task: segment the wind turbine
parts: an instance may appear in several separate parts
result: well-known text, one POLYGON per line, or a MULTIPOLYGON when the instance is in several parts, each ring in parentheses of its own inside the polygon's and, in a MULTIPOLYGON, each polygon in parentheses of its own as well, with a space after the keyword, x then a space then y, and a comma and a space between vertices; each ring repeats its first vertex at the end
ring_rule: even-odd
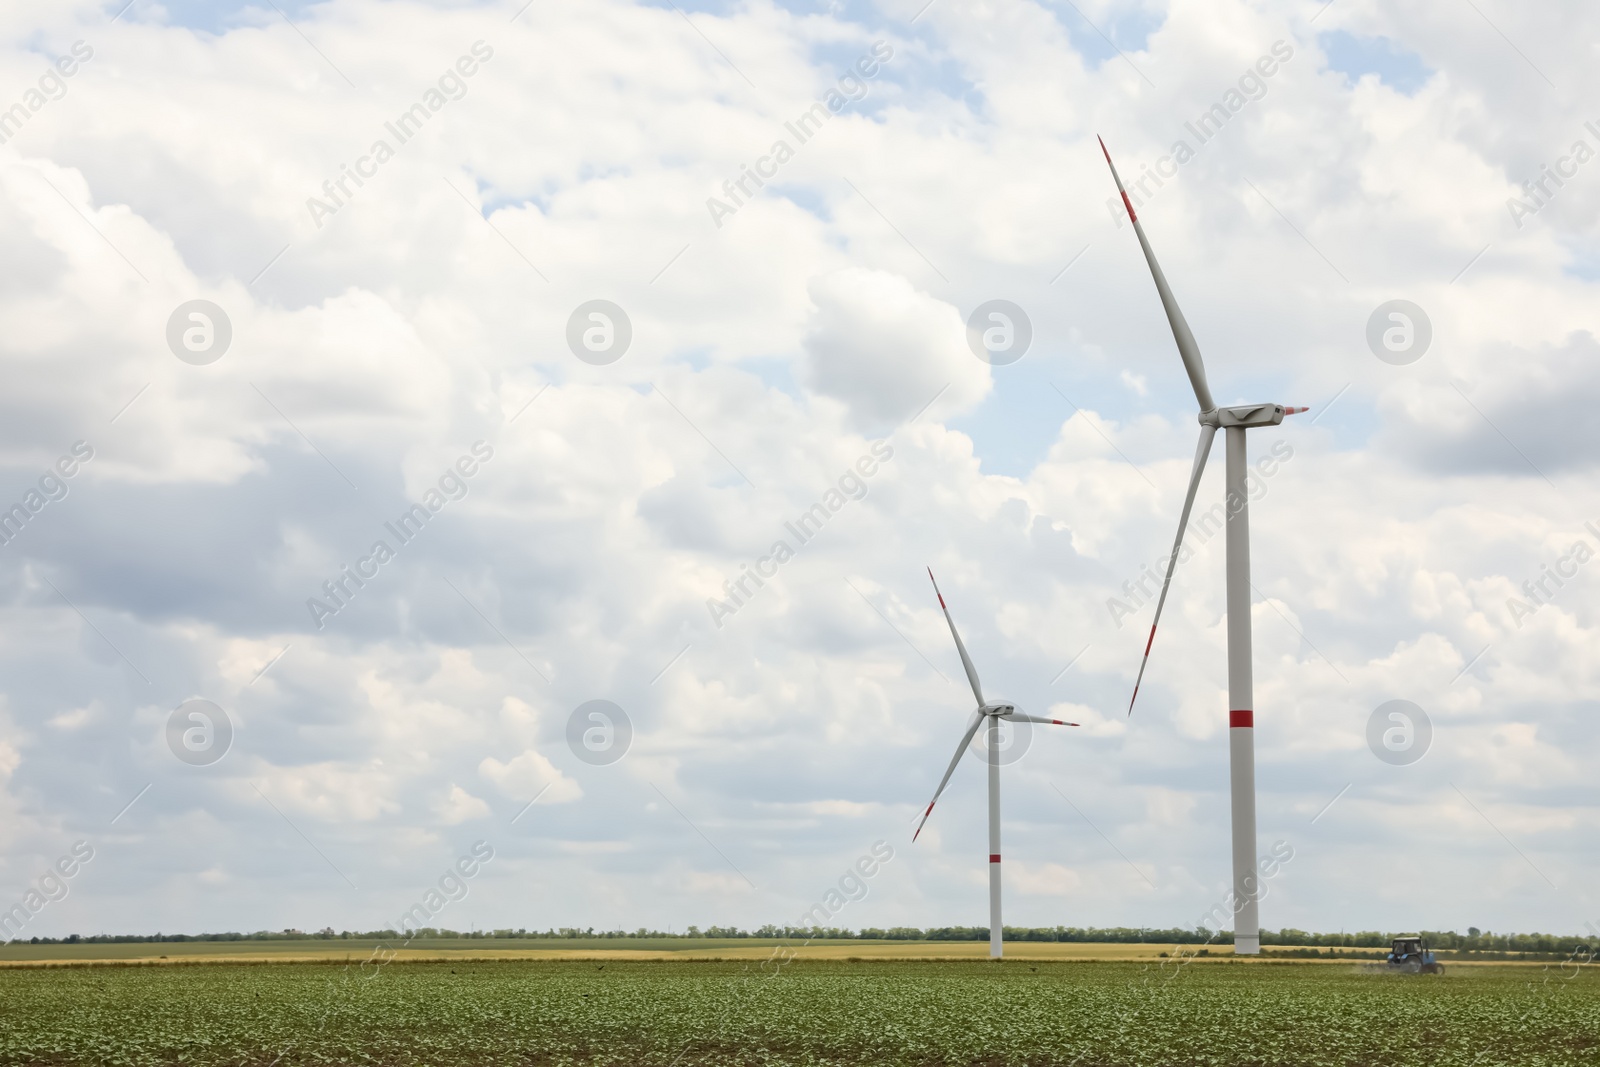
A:
POLYGON ((952 759, 913 835, 915 841, 980 726, 987 720, 988 806, 990 914, 990 957, 996 960, 1002 957, 1000 808, 999 779, 1000 721, 1075 726, 1079 724, 1019 713, 1010 703, 990 703, 985 700, 977 674, 929 568, 929 575, 955 642, 962 663, 978 704, 963 734, 952 759))
POLYGON ((1200 435, 1178 528, 1128 712, 1132 712, 1178 557, 1195 497, 1218 428, 1225 430, 1226 547, 1226 588, 1233 891, 1236 954, 1259 954, 1258 874, 1256 868, 1256 805, 1254 768, 1252 642, 1251 634, 1246 430, 1281 424, 1283 417, 1309 409, 1267 403, 1218 408, 1211 397, 1199 349, 1162 272, 1102 139, 1100 144, 1143 251, 1200 408, 1200 435))

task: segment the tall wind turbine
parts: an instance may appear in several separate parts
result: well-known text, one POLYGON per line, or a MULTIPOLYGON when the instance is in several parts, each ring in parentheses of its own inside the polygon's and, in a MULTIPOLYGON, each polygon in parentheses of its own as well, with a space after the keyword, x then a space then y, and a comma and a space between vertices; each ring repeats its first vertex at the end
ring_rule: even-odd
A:
POLYGON ((1308 410, 1269 403, 1218 408, 1212 399, 1198 347, 1160 267, 1102 139, 1100 143, 1145 257, 1199 405, 1199 440, 1173 547, 1128 712, 1130 717, 1177 561, 1196 493, 1218 428, 1225 430, 1226 589, 1233 892, 1236 954, 1259 954, 1258 874, 1256 868, 1256 811, 1253 724, 1252 639, 1251 635, 1246 430, 1280 424, 1285 416, 1308 410))
POLYGON ((1010 703, 988 703, 984 698, 978 676, 929 568, 929 575, 955 642, 962 663, 977 702, 977 706, 959 742, 954 755, 917 827, 913 837, 915 841, 980 726, 987 722, 988 804, 990 912, 990 957, 998 960, 1002 955, 1000 807, 999 781, 1000 721, 1075 726, 1079 724, 1019 713, 1010 703))

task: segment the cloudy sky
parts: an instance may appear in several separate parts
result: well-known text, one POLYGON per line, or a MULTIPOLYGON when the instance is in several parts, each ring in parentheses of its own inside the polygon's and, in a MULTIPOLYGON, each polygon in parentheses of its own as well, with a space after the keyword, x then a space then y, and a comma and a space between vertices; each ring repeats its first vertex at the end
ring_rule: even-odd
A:
MULTIPOLYGON (((1597 921, 1593 753, 1600 663, 1595 313, 1600 295, 1600 16, 1576 4, 1046 0, 232 3, 10 5, 0 24, 0 225, 5 243, 0 508, 12 509, 0 555, 0 910, 83 840, 94 852, 26 934, 389 926, 478 840, 494 850, 442 926, 620 928, 794 922, 880 839, 894 851, 838 925, 984 924, 987 917, 982 763, 965 759, 920 842, 909 837, 973 705, 924 568, 933 567, 990 693, 1084 724, 1020 737, 1003 781, 1008 923, 1193 926, 1229 886, 1223 538, 1191 534, 1135 716, 1124 717, 1152 607, 1119 597, 1169 550, 1194 447, 1195 401, 1095 138, 1105 136, 1205 356, 1218 403, 1274 401, 1313 409, 1251 436, 1253 456, 1282 456, 1251 501, 1260 848, 1293 847, 1260 910, 1266 928, 1576 930, 1597 921), (1378 707, 1397 699, 1421 708, 1432 738, 1398 757, 1367 739, 1378 707), (965 323, 1008 300, 1011 348, 980 361, 965 323), (828 520, 802 542, 788 525, 819 503, 828 520)), ((1222 500, 1220 443, 1201 488, 1202 509, 1222 500)))

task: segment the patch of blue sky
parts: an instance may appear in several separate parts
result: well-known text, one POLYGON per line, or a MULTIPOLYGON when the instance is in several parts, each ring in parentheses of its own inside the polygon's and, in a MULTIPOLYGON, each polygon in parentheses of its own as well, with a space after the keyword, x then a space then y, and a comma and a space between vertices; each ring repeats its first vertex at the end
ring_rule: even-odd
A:
POLYGON ((1082 5, 1064 0, 1053 0, 1048 5, 1065 30, 1074 48, 1085 60, 1089 69, 1097 69, 1108 60, 1119 57, 1119 50, 1123 53, 1139 52, 1147 49, 1149 38, 1165 21, 1164 13, 1130 5, 1104 16, 1091 16, 1082 5))
MULTIPOLYGON (((997 368, 995 387, 976 410, 959 417, 947 420, 946 425, 972 438, 974 452, 984 473, 1025 479, 1044 458, 1060 435, 1061 426, 1074 412, 1047 381, 1040 389, 1038 369, 1023 369, 1026 361, 1007 368, 997 368)), ((1067 397, 1073 394, 1064 388, 1067 397)))
POLYGON ((221 35, 241 26, 257 26, 280 20, 286 16, 298 24, 314 17, 315 0, 275 0, 282 14, 263 0, 135 0, 131 5, 125 0, 114 0, 103 7, 109 18, 120 15, 120 19, 182 27, 214 35, 221 35))
POLYGON ((1341 393, 1337 391, 1325 397, 1312 397, 1301 402, 1311 407, 1311 411, 1294 417, 1331 435, 1333 448, 1340 451, 1356 451, 1365 449, 1382 424, 1377 411, 1371 399, 1353 385, 1341 393))
POLYGON ((482 200, 482 212, 485 217, 492 216, 495 212, 508 208, 516 209, 530 204, 546 217, 550 214, 552 193, 544 190, 521 191, 514 193, 497 191, 491 188, 479 189, 482 200))
POLYGON ((1582 246, 1570 242, 1568 246, 1569 257, 1563 268, 1563 274, 1588 282, 1600 281, 1600 249, 1591 244, 1582 246))
POLYGON ((825 223, 831 223, 833 218, 831 207, 833 201, 818 187, 786 182, 768 182, 762 191, 762 195, 781 197, 788 200, 825 223))
POLYGON ((579 165, 573 181, 569 183, 550 178, 544 179, 537 188, 502 188, 488 185, 484 180, 474 177, 484 217, 488 217, 501 210, 531 205, 547 218, 551 213, 555 196, 564 190, 597 181, 603 181, 613 177, 628 177, 635 173, 634 168, 630 166, 595 164, 586 162, 579 165))
MULTIPOLYGON (((701 14, 722 18, 730 17, 739 13, 745 6, 738 0, 638 0, 638 6, 670 11, 677 10, 689 15, 701 14)), ((787 5, 780 5, 791 11, 795 9, 787 5)))
POLYGON ((474 191, 481 206, 481 214, 486 218, 501 210, 509 208, 516 209, 530 204, 546 217, 550 214, 552 198, 560 188, 554 181, 546 181, 541 188, 529 189, 502 189, 489 184, 483 179, 475 175, 469 175, 474 190, 468 190, 464 185, 459 186, 461 192, 472 197, 474 191))
POLYGON ((41 59, 40 70, 36 73, 41 73, 44 64, 53 62, 70 51, 70 42, 79 39, 80 35, 75 32, 69 37, 59 32, 34 29, 17 42, 20 48, 33 53, 41 59))
MULTIPOLYGON (((823 16, 842 22, 852 22, 870 25, 889 22, 903 22, 911 18, 920 4, 917 0, 896 0, 896 11, 886 12, 883 5, 873 0, 776 0, 775 7, 800 17, 823 16)), ((744 0, 641 0, 642 5, 670 9, 675 4, 684 11, 726 17, 742 12, 746 6, 744 0)))
POLYGON ((1405 95, 1414 95, 1434 73, 1417 54, 1409 51, 1387 37, 1360 37, 1343 30, 1333 30, 1318 35, 1318 42, 1327 60, 1328 69, 1343 74, 1353 83, 1366 74, 1375 74, 1382 83, 1405 95))
POLYGON ((691 347, 674 352, 670 361, 687 366, 697 373, 703 372, 711 366, 710 350, 705 347, 691 347))
POLYGON ((1089 410, 1118 423, 1138 414, 1148 399, 1139 397, 1115 376, 1105 374, 1101 366, 1092 367, 1069 351, 1040 346, 1036 338, 1034 349, 1016 363, 992 368, 994 387, 975 410, 947 421, 947 425, 969 436, 984 473, 1026 478, 1060 437, 1062 425, 1074 416, 1077 408, 1089 410))
MULTIPOLYGON (((1013 365, 993 368, 994 388, 977 409, 946 423, 971 437, 984 473, 1026 478, 1060 437, 1062 425, 1081 411, 1091 411, 1104 420, 1124 426, 1151 414, 1184 424, 1194 420, 1196 410, 1192 393, 1174 351, 1168 380, 1157 382, 1154 374, 1143 373, 1146 392, 1142 395, 1102 360, 1087 360, 1064 350, 1053 352, 1032 352, 1013 365)), ((1361 449, 1378 426, 1375 410, 1354 389, 1317 397, 1290 396, 1291 386, 1282 378, 1249 376, 1211 383, 1219 404, 1265 401, 1313 408, 1308 414, 1292 416, 1291 429, 1311 425, 1332 433, 1336 449, 1361 449)), ((1072 431, 1086 435, 1080 446, 1115 458, 1117 454, 1085 424, 1072 431)), ((1137 465, 1162 457, 1124 439, 1117 446, 1137 465)))
POLYGON ((865 26, 859 39, 813 45, 808 58, 817 75, 816 91, 820 99, 831 87, 851 98, 846 111, 876 117, 892 106, 903 105, 906 100, 938 95, 967 102, 975 111, 982 107, 983 95, 965 73, 963 67, 940 48, 922 49, 907 44, 902 35, 903 27, 893 26, 878 31, 865 26), (871 49, 880 40, 894 50, 887 61, 876 61, 871 49), (861 77, 859 63, 865 58, 867 69, 875 71, 871 77, 861 77), (865 84, 865 91, 850 81, 853 75, 865 84))
POLYGON ((831 90, 837 91, 849 101, 846 110, 862 114, 874 114, 887 104, 886 94, 881 91, 896 63, 903 65, 910 59, 905 48, 896 49, 886 37, 869 34, 858 40, 825 43, 813 46, 808 57, 813 69, 818 73, 817 92, 819 100, 831 90), (877 42, 883 42, 886 50, 891 51, 891 58, 885 63, 873 50, 877 42))
POLYGON ((585 184, 590 182, 604 180, 614 176, 619 177, 630 177, 634 172, 633 167, 626 164, 611 164, 585 161, 579 164, 576 174, 576 180, 578 184, 585 184))
MULTIPOLYGON (((808 56, 813 68, 823 76, 818 83, 818 95, 854 69, 858 60, 868 53, 874 41, 901 42, 890 60, 880 65, 864 99, 851 101, 849 111, 874 116, 893 102, 886 94, 871 92, 872 83, 892 83, 905 94, 918 95, 934 92, 967 102, 976 109, 982 105, 982 95, 964 76, 960 65, 942 54, 942 49, 934 49, 935 55, 919 54, 903 46, 904 39, 917 36, 933 22, 911 22, 921 5, 908 0, 895 11, 886 11, 880 4, 858 0, 779 0, 778 7, 802 17, 823 16, 860 31, 852 38, 816 43, 808 56)), ((679 11, 687 16, 732 17, 743 11, 742 3, 722 0, 640 0, 646 6, 679 11)), ((696 26, 706 33, 709 28, 697 22, 696 26)))
POLYGON ((978 86, 968 78, 964 67, 957 61, 941 52, 930 54, 916 52, 900 46, 891 61, 883 65, 876 81, 894 86, 893 93, 869 93, 863 112, 870 114, 893 103, 907 99, 921 99, 936 95, 963 102, 973 113, 981 113, 986 106, 986 98, 978 86))
POLYGON ((766 387, 783 393, 803 403, 803 391, 795 377, 795 362, 791 357, 780 355, 749 356, 739 361, 739 368, 756 376, 766 387))

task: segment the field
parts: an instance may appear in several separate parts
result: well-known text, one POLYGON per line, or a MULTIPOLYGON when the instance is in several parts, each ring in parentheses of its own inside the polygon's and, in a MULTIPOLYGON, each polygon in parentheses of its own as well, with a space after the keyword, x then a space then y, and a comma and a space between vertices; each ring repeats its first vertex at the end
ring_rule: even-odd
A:
POLYGON ((503 1065, 900 1064, 1263 1065, 1536 1065, 1600 1063, 1600 980, 1585 967, 1457 966, 1441 979, 1362 974, 1354 964, 1206 961, 1099 962, 1011 959, 999 966, 976 960, 679 960, 434 960, 373 965, 199 962, 160 966, 25 966, 0 969, 0 1064, 223 1065, 503 1065))

